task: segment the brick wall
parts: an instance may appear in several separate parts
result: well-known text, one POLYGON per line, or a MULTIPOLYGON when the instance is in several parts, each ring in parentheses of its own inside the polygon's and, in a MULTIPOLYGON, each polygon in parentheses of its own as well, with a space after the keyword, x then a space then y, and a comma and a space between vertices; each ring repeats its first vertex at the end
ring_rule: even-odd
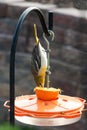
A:
MULTIPOLYGON (((87 14, 84 12, 80 12, 79 10, 71 9, 59 9, 54 5, 49 6, 49 4, 47 5, 38 4, 38 7, 40 7, 44 14, 46 22, 47 24, 48 12, 49 10, 53 9, 54 13, 54 25, 53 29, 55 34, 55 39, 53 43, 51 43, 51 71, 52 73, 50 77, 51 82, 50 85, 57 88, 61 88, 64 92, 62 93, 65 94, 75 96, 83 97, 87 100, 87 88, 86 90, 87 83, 86 79, 87 73, 87 66, 86 68, 87 62, 86 63, 87 55, 86 53, 87 49, 87 36, 86 38, 87 30, 87 20, 85 17, 87 14), (82 16, 85 15, 84 17, 82 16)), ((38 30, 38 34, 43 45, 45 45, 44 41, 43 41, 41 25, 36 14, 31 13, 33 14, 28 17, 27 17, 21 29, 19 36, 17 48, 16 59, 16 95, 29 94, 33 93, 33 90, 35 86, 32 75, 31 76, 30 65, 30 59, 32 50, 34 45, 33 26, 34 22, 37 23, 38 30)), ((26 8, 32 6, 31 4, 24 2, 19 3, 1 4, 0 5, 0 57, 0 97, 7 98, 9 97, 9 54, 11 46, 13 36, 18 19, 20 15, 23 11, 26 8)), ((86 121, 84 116, 84 123, 82 119, 78 124, 66 127, 62 127, 61 130, 65 129, 63 130, 74 128, 76 129, 79 128, 79 130, 83 130, 83 126, 85 130, 86 130, 86 124, 85 126, 86 121)))
POLYGON ((83 9, 81 10, 86 9, 87 9, 87 1, 85 0, 27 0, 25 1, 34 2, 39 2, 45 4, 50 3, 51 4, 55 4, 59 7, 74 7, 78 9, 83 9))

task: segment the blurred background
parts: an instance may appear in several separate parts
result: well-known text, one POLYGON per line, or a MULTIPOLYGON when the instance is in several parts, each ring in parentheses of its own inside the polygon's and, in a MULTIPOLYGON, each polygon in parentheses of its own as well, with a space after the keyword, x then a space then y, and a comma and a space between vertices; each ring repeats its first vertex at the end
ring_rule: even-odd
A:
MULTIPOLYGON (((22 12, 27 8, 32 6, 37 7, 41 9, 44 15, 47 26, 48 26, 48 14, 49 10, 54 12, 53 25, 53 29, 55 36, 54 42, 50 44, 51 50, 51 64, 50 62, 51 67, 50 86, 57 88, 61 88, 63 90, 63 94, 66 95, 75 96, 83 98, 87 100, 87 1, 85 0, 0 0, 0 124, 7 122, 9 122, 9 112, 3 107, 3 103, 8 99, 9 99, 9 57, 11 46, 12 41, 15 29, 19 18, 22 12)), ((31 54, 35 41, 33 31, 33 24, 36 23, 38 31, 38 35, 43 46, 45 46, 43 37, 43 33, 40 22, 36 14, 35 13, 31 13, 25 20, 21 29, 18 40, 16 56, 16 74, 15 81, 16 79, 15 88, 15 96, 25 95, 29 94, 33 94, 34 92, 33 90, 36 85, 33 79, 30 68, 31 54)), ((87 129, 87 112, 84 112, 80 121, 74 124, 66 126, 56 127, 37 127, 33 126, 29 129, 48 130, 59 130, 57 129, 64 130, 70 130, 74 129, 85 130, 87 129)), ((2 130, 1 127, 0 130, 2 130)))

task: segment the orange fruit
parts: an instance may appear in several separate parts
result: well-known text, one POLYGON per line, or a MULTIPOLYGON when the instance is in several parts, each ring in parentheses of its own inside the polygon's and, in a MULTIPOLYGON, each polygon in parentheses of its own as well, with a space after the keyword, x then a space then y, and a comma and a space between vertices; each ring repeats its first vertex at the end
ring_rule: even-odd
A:
POLYGON ((44 88, 40 87, 36 87, 34 90, 38 99, 44 100, 47 101, 45 100, 49 101, 47 100, 53 100, 57 99, 59 94, 61 91, 62 90, 54 88, 50 87, 51 88, 42 87, 44 88))

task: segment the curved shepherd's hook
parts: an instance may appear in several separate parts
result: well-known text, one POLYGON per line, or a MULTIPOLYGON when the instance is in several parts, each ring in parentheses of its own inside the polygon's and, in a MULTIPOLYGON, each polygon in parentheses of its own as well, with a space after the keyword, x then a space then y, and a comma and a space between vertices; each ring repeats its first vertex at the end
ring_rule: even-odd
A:
POLYGON ((50 35, 50 34, 45 23, 45 21, 42 13, 41 10, 35 7, 30 7, 32 8, 27 8, 21 15, 18 21, 15 32, 13 38, 12 45, 11 45, 10 60, 10 122, 13 126, 14 124, 14 106, 15 92, 15 55, 18 38, 18 35, 22 25, 27 15, 33 11, 38 15, 42 26, 42 28, 46 36, 49 37, 50 35))

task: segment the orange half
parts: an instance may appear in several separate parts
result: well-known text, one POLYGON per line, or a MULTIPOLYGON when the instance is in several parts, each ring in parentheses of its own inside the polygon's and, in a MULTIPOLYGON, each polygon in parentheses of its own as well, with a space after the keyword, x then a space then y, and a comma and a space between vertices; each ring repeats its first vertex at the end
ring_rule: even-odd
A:
POLYGON ((40 87, 36 87, 34 90, 38 99, 45 100, 46 101, 58 99, 59 93, 62 91, 60 89, 52 88, 53 87, 48 88, 44 87, 45 88, 40 87))

